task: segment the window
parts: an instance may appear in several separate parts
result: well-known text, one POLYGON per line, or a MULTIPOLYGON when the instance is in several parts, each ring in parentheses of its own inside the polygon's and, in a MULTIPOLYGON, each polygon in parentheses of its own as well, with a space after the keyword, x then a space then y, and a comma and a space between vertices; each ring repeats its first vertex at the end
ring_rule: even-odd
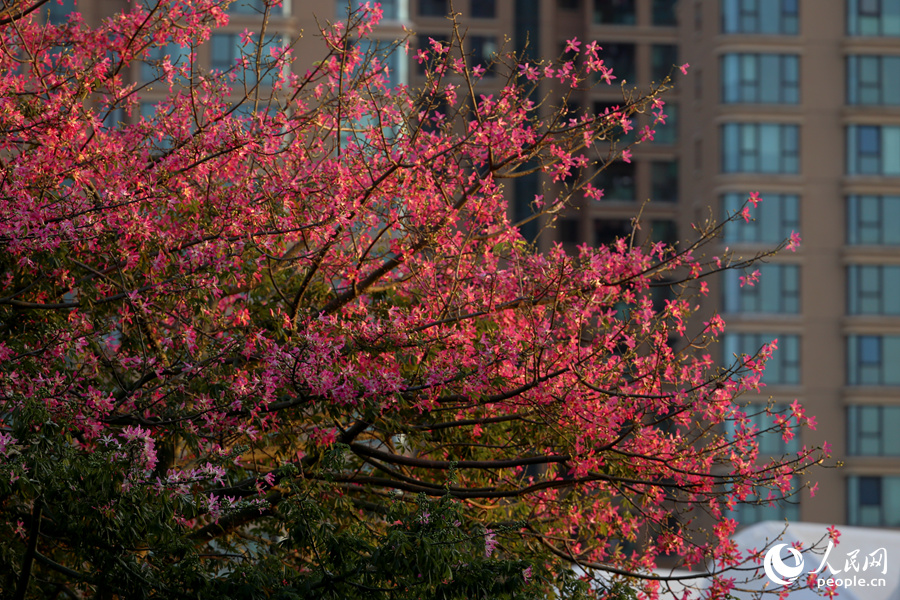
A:
POLYGON ((894 476, 850 476, 848 480, 848 525, 856 526, 900 527, 900 511, 896 510, 900 503, 900 477, 894 476))
POLYGON ((678 230, 677 223, 673 220, 667 219, 651 220, 650 227, 650 236, 649 241, 654 244, 660 242, 668 246, 674 246, 678 241, 678 230))
POLYGON ((58 3, 57 0, 51 0, 48 4, 48 20, 50 24, 57 25, 62 25, 66 23, 70 14, 76 11, 75 0, 65 0, 61 3, 58 3))
POLYGON ((283 47, 285 42, 282 36, 273 36, 263 43, 261 48, 253 42, 243 46, 239 34, 228 34, 214 33, 211 37, 211 68, 224 73, 236 68, 237 80, 252 85, 257 82, 257 75, 260 75, 260 84, 271 85, 281 73, 279 69, 274 68, 275 60, 272 55, 272 50, 283 47), (258 74, 256 62, 257 51, 259 51, 259 61, 258 74), (245 66, 240 66, 240 59, 246 59, 245 66))
POLYGON ((799 100, 799 59, 798 55, 782 54, 725 54, 720 60, 722 91, 721 95, 723 103, 732 103, 797 104, 799 100))
POLYGON ((631 221, 626 219, 596 219, 594 222, 594 245, 596 246, 613 244, 618 238, 628 238, 631 234, 632 230, 631 221))
MULTIPOLYGON (((413 57, 416 63, 416 68, 419 75, 424 75, 427 71, 427 67, 436 60, 443 60, 444 55, 437 56, 432 49, 431 39, 441 43, 445 48, 449 43, 449 36, 441 34, 421 34, 417 36, 417 48, 428 51, 429 59, 421 63, 413 57)), ((409 56, 414 57, 416 54, 411 52, 409 56)))
POLYGON ((847 103, 853 105, 900 105, 900 56, 860 55, 852 55, 847 57, 847 103))
POLYGON ((599 24, 624 25, 634 25, 636 21, 635 0, 594 0, 594 23, 599 24))
POLYGON ((651 200, 658 202, 678 202, 679 171, 678 161, 673 160, 671 161, 654 161, 650 163, 651 175, 651 200))
POLYGON ((864 36, 900 36, 900 4, 893 0, 847 0, 847 31, 849 35, 864 36))
POLYGON ((400 84, 405 83, 406 77, 402 67, 405 63, 406 53, 400 48, 396 48, 394 42, 383 40, 375 40, 368 38, 357 40, 357 44, 364 56, 370 56, 377 60, 382 70, 386 72, 386 84, 387 88, 393 88, 400 84))
POLYGON ((574 11, 580 9, 580 0, 558 0, 557 4, 560 9, 574 11))
POLYGON ((517 55, 522 56, 526 59, 535 61, 539 59, 541 21, 540 20, 540 0, 514 0, 514 36, 515 48, 517 55))
POLYGON ((599 53, 600 58, 604 60, 606 65, 612 69, 613 74, 617 79, 614 81, 620 85, 623 81, 634 83, 636 79, 636 64, 635 45, 627 43, 609 43, 603 45, 602 49, 599 53))
POLYGON ((602 200, 619 201, 636 201, 636 182, 635 163, 626 163, 622 161, 614 161, 607 164, 597 175, 595 186, 602 189, 604 193, 602 200))
POLYGON ((162 76, 162 72, 158 64, 167 57, 170 63, 174 66, 180 66, 188 64, 191 51, 189 47, 184 47, 175 42, 171 42, 164 46, 154 46, 150 49, 148 57, 145 62, 141 63, 141 80, 144 82, 153 81, 162 76))
MULTIPOLYGON (((232 14, 261 15, 265 13, 267 6, 266 0, 237 0, 228 6, 228 12, 232 14)), ((283 4, 279 6, 273 2, 269 2, 269 15, 283 15, 284 11, 283 4)))
POLYGON ((748 34, 781 34, 792 35, 798 33, 798 0, 722 0, 721 4, 722 26, 722 33, 733 34, 741 33, 748 34))
POLYGON ((900 336, 852 335, 847 337, 847 384, 852 386, 859 385, 891 386, 900 385, 900 371, 897 367, 900 362, 900 336))
MULTIPOLYGON (((742 525, 747 525, 764 521, 782 521, 786 519, 790 522, 798 522, 800 517, 800 508, 796 500, 776 500, 768 501, 756 495, 748 497, 747 503, 736 504, 734 511, 729 511, 729 516, 742 525)), ((773 493, 773 498, 781 498, 783 493, 776 489, 773 493)))
POLYGON ((485 76, 493 76, 493 71, 490 64, 494 61, 498 48, 497 39, 493 36, 482 36, 472 35, 469 39, 471 50, 471 66, 481 66, 486 69, 485 76))
POLYGON ((559 220, 558 229, 559 234, 558 236, 560 243, 571 245, 576 245, 580 243, 581 239, 580 228, 581 230, 581 221, 576 218, 563 218, 559 220))
MULTIPOLYGON (((800 270, 797 265, 773 264, 763 264, 758 267, 759 277, 755 284, 746 283, 741 287, 741 276, 747 277, 734 269, 724 272, 724 305, 726 313, 797 314, 800 310, 800 285, 799 276, 800 270)), ((750 270, 756 270, 752 266, 750 270)))
POLYGON ((495 0, 471 0, 470 5, 470 15, 475 18, 496 18, 496 4, 495 0))
POLYGON ((794 125, 767 123, 729 123, 721 126, 722 172, 727 173, 773 173, 794 174, 799 173, 799 127, 794 125))
POLYGON ((673 26, 677 24, 677 15, 676 10, 677 0, 653 0, 652 5, 652 24, 658 26, 673 26))
MULTIPOLYGON (((369 0, 336 0, 336 17, 339 19, 347 18, 348 10, 351 11, 357 10, 369 0)), ((383 18, 393 20, 399 19, 399 4, 400 0, 380 0, 381 7, 383 12, 383 18)))
POLYGON ((626 109, 621 107, 621 103, 599 102, 594 102, 593 108, 595 115, 613 115, 607 121, 609 130, 605 133, 608 140, 617 142, 620 144, 629 144, 635 141, 634 114, 627 118, 631 123, 631 129, 626 133, 621 125, 622 115, 626 114, 626 109))
POLYGON ((795 385, 800 383, 800 338, 796 335, 781 335, 773 333, 726 333, 723 337, 723 364, 731 364, 735 355, 739 356, 743 355, 754 356, 763 346, 777 339, 777 348, 767 362, 761 382, 771 385, 795 385))
POLYGON ((678 105, 671 103, 667 103, 664 109, 666 117, 665 122, 660 122, 655 125, 655 131, 653 143, 658 144, 664 144, 668 145, 675 144, 677 140, 678 124, 678 105))
POLYGON ((677 45, 671 44, 653 44, 651 47, 651 76, 654 82, 658 82, 664 80, 670 73, 675 65, 678 64, 678 49, 677 45))
POLYGON ((900 176, 900 126, 855 125, 847 126, 847 175, 867 175, 900 176))
POLYGON ((448 0, 418 0, 418 14, 421 16, 436 16, 441 17, 446 16, 449 12, 449 4, 448 0))
MULTIPOLYGON (((780 429, 776 424, 776 416, 783 414, 790 414, 790 407, 786 404, 773 404, 770 409, 767 405, 751 404, 743 409, 747 417, 748 427, 755 429, 758 433, 755 438, 758 445, 760 455, 771 456, 779 456, 796 453, 801 450, 800 436, 796 434, 789 440, 785 441, 780 429)), ((736 431, 735 422, 729 419, 726 423, 726 428, 730 436, 736 431)))
POLYGON ((900 245, 900 229, 897 225, 900 221, 900 196, 855 195, 847 197, 847 244, 852 245, 900 245))
MULTIPOLYGON (((761 201, 751 212, 753 219, 747 223, 740 217, 725 224, 724 233, 724 241, 728 243, 777 244, 790 237, 791 233, 799 230, 799 197, 795 195, 766 193, 761 195, 761 201)), ((722 219, 741 210, 749 194, 729 193, 722 196, 722 219)))
MULTIPOLYGON (((534 214, 533 207, 535 196, 541 193, 541 182, 539 173, 535 171, 514 179, 513 215, 516 223, 523 221, 530 218, 530 220, 519 227, 521 233, 528 241, 534 241, 539 233, 538 222, 537 218, 531 218, 534 214)), ((532 169, 538 165, 531 164, 532 169)))
POLYGON ((896 435, 900 428, 900 406, 861 405, 847 407, 847 417, 848 454, 854 456, 900 456, 900 436, 896 435))
POLYGON ((900 266, 884 265, 852 265, 847 268, 848 314, 855 315, 900 315, 900 266))

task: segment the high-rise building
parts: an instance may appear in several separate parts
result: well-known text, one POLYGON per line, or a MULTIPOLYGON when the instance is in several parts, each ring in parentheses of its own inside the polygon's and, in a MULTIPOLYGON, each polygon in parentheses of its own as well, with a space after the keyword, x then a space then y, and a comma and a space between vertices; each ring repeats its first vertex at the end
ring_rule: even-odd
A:
MULTIPOLYGON (((777 455, 828 441, 844 468, 814 471, 819 493, 799 495, 799 504, 742 508, 735 516, 746 523, 770 517, 887 527, 900 526, 900 2, 859 0, 453 0, 383 0, 386 20, 375 37, 386 40, 400 36, 404 25, 415 31, 411 47, 450 36, 449 11, 458 12, 465 31, 464 47, 477 60, 487 61, 497 48, 514 49, 535 58, 561 56, 567 39, 597 40, 617 78, 616 85, 597 85, 569 102, 601 112, 624 103, 631 88, 644 89, 672 74, 677 86, 664 96, 668 118, 653 140, 635 148, 631 162, 612 161, 598 177, 606 196, 564 216, 545 237, 570 246, 605 243, 629 231, 631 219, 643 203, 644 235, 667 241, 689 237, 689 223, 735 211, 754 190, 763 197, 750 223, 734 223, 724 230, 723 247, 745 258, 772 247, 796 229, 804 239, 797 253, 784 252, 761 266, 758 284, 742 287, 736 272, 714 281, 704 312, 721 311, 728 326, 719 348, 721 361, 730 362, 735 353, 752 353, 776 337, 779 349, 767 367, 765 394, 745 400, 764 407, 768 399, 783 407, 798 399, 818 420, 818 429, 789 442, 769 435, 760 440, 762 454, 777 455), (689 75, 683 77, 672 65, 690 63, 689 75)), ((287 0, 272 16, 270 30, 291 39, 304 30, 296 55, 317 57, 316 22, 345 14, 346 0, 287 0)), ((242 0, 231 7, 232 22, 197 53, 210 68, 224 68, 234 62, 238 33, 259 22, 259 0, 242 0)), ((534 177, 516 179, 510 191, 515 217, 525 217, 539 181, 534 177)), ((124 0, 80 0, 78 6, 89 22, 125 6, 124 0)), ((422 82, 418 62, 397 55, 391 67, 398 81, 422 82)), ((51 3, 51 18, 59 18, 73 2, 51 3)), ((486 91, 502 84, 488 75, 482 83, 486 91)), ((647 114, 638 116, 636 130, 649 123, 647 114)), ((157 92, 147 90, 148 109, 157 92)), ((765 428, 769 418, 760 414, 758 424, 765 428)))

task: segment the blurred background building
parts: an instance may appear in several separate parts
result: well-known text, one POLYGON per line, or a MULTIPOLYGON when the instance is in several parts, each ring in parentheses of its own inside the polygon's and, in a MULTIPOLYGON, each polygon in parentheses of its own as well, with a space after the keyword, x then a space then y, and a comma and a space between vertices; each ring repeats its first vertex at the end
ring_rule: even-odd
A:
MULTIPOLYGON (((601 111, 623 104, 623 90, 645 89, 673 73, 677 86, 665 95, 667 119, 652 141, 635 147, 632 162, 613 161, 598 177, 605 199, 584 204, 541 235, 541 244, 558 241, 572 251, 580 244, 601 244, 630 232, 632 217, 644 202, 642 236, 669 242, 690 237, 689 225, 739 208, 752 190, 763 197, 753 222, 726 227, 723 244, 744 257, 774 246, 796 229, 804 239, 797 253, 783 253, 761 266, 757 285, 740 287, 737 272, 713 280, 704 312, 721 311, 729 327, 718 351, 726 364, 735 353, 752 353, 776 337, 779 348, 767 367, 765 395, 746 400, 788 406, 796 397, 818 420, 818 429, 786 443, 778 436, 763 437, 760 451, 773 456, 828 441, 844 468, 816 471, 817 497, 802 493, 797 504, 743 507, 734 515, 744 524, 772 518, 884 527, 900 527, 900 2, 892 0, 455 0, 452 7, 466 30, 465 47, 475 60, 487 62, 498 48, 515 49, 533 58, 561 56, 567 39, 597 40, 620 85, 598 85, 569 100, 572 107, 601 111), (689 62, 687 77, 671 67, 689 62)), ((284 43, 304 32, 294 54, 310 65, 320 54, 316 23, 346 15, 347 0, 287 0, 269 16, 270 44, 284 43)), ((374 37, 389 42, 412 30, 411 48, 450 36, 449 0, 383 0, 385 20, 374 37)), ((240 32, 258 29, 263 0, 241 0, 230 6, 231 23, 197 51, 198 64, 226 70, 240 54, 240 32)), ((515 218, 525 218, 542 181, 533 176, 516 179, 510 191, 515 218)), ((421 84, 423 73, 415 58, 394 54, 388 62, 394 83, 421 84)), ((126 6, 125 0, 79 0, 78 7, 89 23, 126 6)), ((44 14, 61 23, 75 7, 73 0, 50 1, 44 14)), ((146 89, 142 114, 152 114, 154 99, 167 91, 146 89)), ((482 83, 486 94, 503 83, 489 74, 482 83)), ((153 78, 146 67, 134 70, 137 81, 153 78)), ((533 237, 542 225, 533 221, 524 232, 533 237)), ((187 49, 166 48, 171 56, 187 56, 187 49)), ((634 129, 651 123, 641 114, 634 129)))

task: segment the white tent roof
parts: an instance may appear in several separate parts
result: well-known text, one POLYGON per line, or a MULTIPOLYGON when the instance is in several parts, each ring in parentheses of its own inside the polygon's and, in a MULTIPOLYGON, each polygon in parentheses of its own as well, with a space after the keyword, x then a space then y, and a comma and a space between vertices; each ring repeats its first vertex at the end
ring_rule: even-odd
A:
MULTIPOLYGON (((846 526, 839 526, 839 542, 827 556, 827 564, 817 576, 823 580, 840 579, 842 584, 836 590, 841 600, 900 600, 900 531, 846 526), (879 567, 872 564, 873 559, 880 556, 883 561, 879 567)), ((745 552, 752 549, 766 551, 777 544, 800 544, 804 550, 814 548, 812 552, 803 554, 803 569, 795 588, 787 598, 791 600, 822 598, 821 594, 806 586, 807 574, 820 568, 829 539, 827 525, 823 524, 767 521, 744 528, 732 537, 739 549, 745 552)), ((779 591, 782 587, 769 580, 761 566, 756 573, 746 571, 736 574, 737 581, 748 581, 740 587, 750 590, 764 590, 779 591)), ((755 596, 751 591, 733 592, 733 597, 744 600, 755 596)), ((790 567, 796 563, 786 549, 782 549, 781 556, 790 567)))

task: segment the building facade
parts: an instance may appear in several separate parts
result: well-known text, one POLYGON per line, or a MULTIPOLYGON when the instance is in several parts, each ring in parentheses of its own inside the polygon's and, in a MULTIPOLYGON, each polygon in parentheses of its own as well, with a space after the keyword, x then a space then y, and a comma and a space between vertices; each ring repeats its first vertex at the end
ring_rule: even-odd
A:
MULTIPOLYGON (((885 527, 900 527, 900 2, 871 0, 455 0, 452 5, 466 31, 465 46, 475 59, 487 61, 498 48, 515 49, 534 57, 559 57, 567 39, 598 40, 619 85, 594 87, 571 101, 599 112, 623 104, 630 88, 644 89, 672 74, 677 86, 665 95, 667 121, 652 141, 635 147, 632 162, 613 161, 598 177, 605 199, 581 205, 540 238, 574 246, 605 243, 630 231, 630 220, 643 204, 643 235, 666 241, 689 238, 689 224, 738 210, 752 190, 763 197, 752 223, 727 226, 722 243, 739 256, 753 256, 799 230, 804 242, 796 253, 784 252, 760 267, 759 283, 741 288, 737 272, 714 281, 703 313, 722 312, 728 331, 718 348, 723 364, 777 337, 779 349, 767 367, 765 394, 746 400, 756 406, 787 406, 797 398, 818 421, 818 428, 790 442, 768 436, 761 440, 762 454, 777 455, 828 441, 843 468, 817 470, 818 495, 800 494, 798 504, 742 508, 735 516, 745 523, 771 518, 885 527), (672 65, 690 63, 690 73, 683 77, 672 65)), ((386 41, 400 37, 405 26, 413 31, 412 47, 449 36, 449 0, 384 0, 385 22, 375 36, 386 41)), ((287 0, 271 16, 270 29, 290 40, 305 32, 295 49, 296 56, 317 56, 316 22, 345 14, 346 0, 287 0)), ((260 0, 242 0, 231 7, 231 23, 198 52, 198 60, 212 68, 227 68, 237 57, 239 32, 259 24, 260 0)), ((514 217, 525 217, 540 181, 522 177, 511 188, 514 217)), ((416 86, 424 80, 417 61, 396 55, 390 65, 396 81, 416 86)), ((89 23, 125 6, 124 0, 79 0, 78 7, 89 23)), ((61 5, 50 2, 50 19, 62 19, 75 5, 68 0, 61 5)), ((151 112, 156 91, 147 89, 145 112, 151 112)), ((485 77, 485 91, 500 85, 485 77)), ((760 414, 757 424, 764 428, 770 421, 760 414)), ((640 115, 637 130, 648 122, 640 115)))

